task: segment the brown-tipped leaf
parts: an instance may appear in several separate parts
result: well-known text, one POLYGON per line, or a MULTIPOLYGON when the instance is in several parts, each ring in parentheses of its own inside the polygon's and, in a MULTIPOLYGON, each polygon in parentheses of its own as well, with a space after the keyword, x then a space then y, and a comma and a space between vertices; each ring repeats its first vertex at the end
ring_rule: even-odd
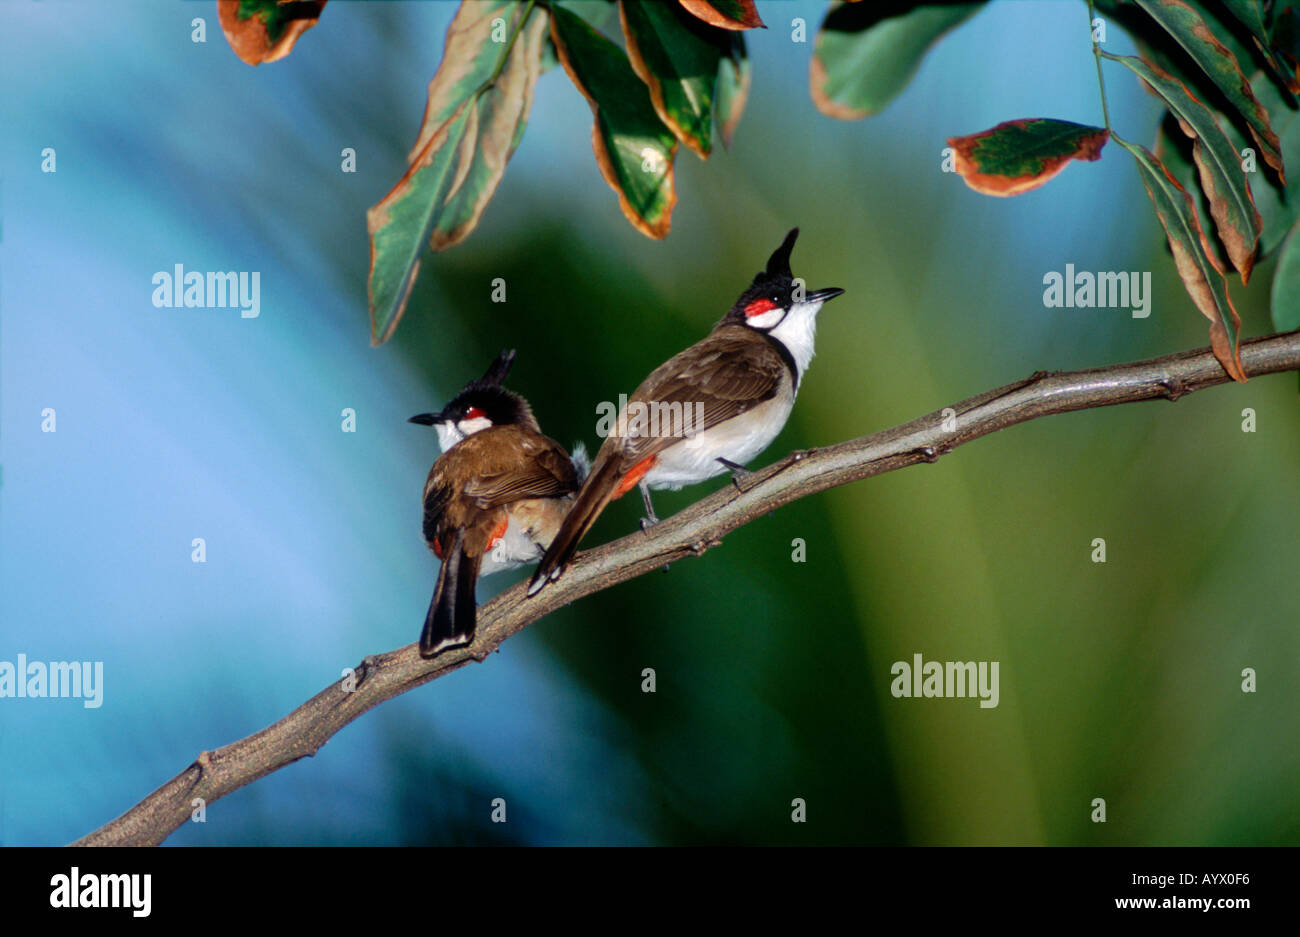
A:
POLYGON ((1244 119, 1266 162, 1282 176, 1284 171, 1278 138, 1271 127, 1267 112, 1254 95, 1242 65, 1224 43, 1217 38, 1200 13, 1183 0, 1134 0, 1169 33, 1200 67, 1244 119))
POLYGON ((682 7, 690 13, 704 22, 715 27, 732 30, 743 30, 753 28, 766 28, 758 14, 754 0, 680 0, 682 7))
POLYGON ((984 194, 1002 197, 1016 195, 1039 187, 1061 172, 1073 160, 1095 161, 1109 136, 1105 129, 1053 119, 1029 118, 1005 122, 983 132, 966 136, 949 138, 948 143, 955 151, 955 169, 972 189, 984 194))
POLYGON ((1239 357, 1240 319, 1231 301, 1225 278, 1206 257, 1200 223, 1190 197, 1161 163, 1146 148, 1117 139, 1118 143, 1134 156, 1144 185, 1153 203, 1159 220, 1166 233, 1176 267, 1187 291, 1200 312, 1210 321, 1211 347, 1216 357, 1233 379, 1242 382, 1247 381, 1239 357))
POLYGON ((738 34, 717 29, 689 15, 679 5, 652 0, 620 0, 619 13, 629 61, 634 71, 647 87, 656 112, 677 138, 703 159, 711 153, 714 102, 720 63, 731 49, 731 39, 738 34))
POLYGON ((522 26, 497 79, 489 87, 485 85, 507 45, 493 36, 493 20, 502 16, 509 31, 516 29, 525 7, 516 3, 463 4, 449 29, 444 59, 431 85, 425 120, 407 172, 388 194, 366 214, 372 247, 369 286, 372 343, 386 342, 400 320, 416 278, 425 244, 438 251, 460 242, 475 228, 503 175, 509 159, 522 136, 540 69, 548 30, 546 9, 535 6, 526 24, 522 26))
MULTIPOLYGON (((1193 154, 1202 188, 1208 200, 1215 227, 1233 265, 1247 282, 1256 258, 1262 220, 1256 208, 1240 156, 1217 122, 1212 111, 1191 93, 1189 88, 1172 75, 1155 65, 1134 57, 1107 56, 1133 70, 1169 107, 1181 129, 1193 142, 1193 154)), ((1208 258, 1218 263, 1211 247, 1206 243, 1205 251, 1208 258)))
POLYGON ((1208 202, 1200 190, 1197 167, 1193 152, 1195 143, 1184 134, 1175 115, 1167 113, 1159 125, 1152 150, 1157 160, 1161 162, 1182 188, 1188 192, 1197 211, 1201 230, 1207 235, 1203 241, 1203 246, 1216 269, 1226 274, 1231 265, 1218 239, 1207 236, 1213 229, 1213 220, 1209 213, 1208 202))
POLYGON ((218 0, 217 9, 219 23, 231 48, 242 61, 255 66, 265 62, 272 62, 287 56, 302 33, 316 24, 327 0, 223 0, 218 0))
POLYGON ((571 80, 587 99, 593 112, 592 144, 600 172, 617 196, 625 217, 641 232, 655 239, 667 235, 676 198, 672 171, 678 141, 659 119, 645 85, 638 79, 623 51, 577 16, 561 6, 554 6, 551 33, 559 58, 571 80))

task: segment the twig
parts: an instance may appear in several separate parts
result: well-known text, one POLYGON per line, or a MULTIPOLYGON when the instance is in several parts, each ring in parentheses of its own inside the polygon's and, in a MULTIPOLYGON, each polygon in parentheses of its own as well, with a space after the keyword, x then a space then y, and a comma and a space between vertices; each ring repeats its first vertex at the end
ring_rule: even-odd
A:
MULTIPOLYGON (((491 599, 479 610, 477 638, 471 645, 425 661, 414 644, 363 660, 356 668, 355 689, 346 691, 341 681, 327 688, 276 723, 245 739, 200 755, 193 764, 121 816, 73 845, 159 844, 190 817, 196 797, 208 804, 321 748, 338 730, 380 703, 452 671, 473 660, 483 660, 507 638, 565 604, 719 545, 726 534, 778 507, 814 493, 922 462, 932 462, 963 443, 1041 416, 1153 399, 1175 400, 1187 394, 1231 381, 1208 348, 1134 363, 1077 372, 1037 373, 1026 379, 955 404, 947 421, 942 409, 894 428, 824 448, 794 453, 747 478, 744 492, 731 483, 653 528, 648 536, 640 531, 577 556, 561 579, 532 598, 525 598, 522 582, 491 599)), ((1300 331, 1243 342, 1240 353, 1245 373, 1254 376, 1300 369, 1300 331)))

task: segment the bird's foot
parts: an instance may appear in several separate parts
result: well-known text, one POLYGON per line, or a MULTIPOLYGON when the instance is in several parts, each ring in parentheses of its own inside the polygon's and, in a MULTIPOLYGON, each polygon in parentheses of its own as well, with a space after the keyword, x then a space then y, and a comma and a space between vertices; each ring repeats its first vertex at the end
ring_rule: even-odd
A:
POLYGON ((732 473, 732 481, 738 491, 743 492, 748 490, 747 484, 754 478, 757 473, 748 469, 741 465, 724 458, 720 458, 716 460, 732 473))

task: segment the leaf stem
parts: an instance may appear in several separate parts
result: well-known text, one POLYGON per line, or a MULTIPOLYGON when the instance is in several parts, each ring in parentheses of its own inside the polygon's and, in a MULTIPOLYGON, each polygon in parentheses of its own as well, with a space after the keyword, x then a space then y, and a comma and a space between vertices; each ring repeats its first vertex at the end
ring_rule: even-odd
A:
POLYGON ((1093 22, 1096 18, 1094 4, 1094 0, 1087 0, 1089 20, 1089 32, 1095 58, 1104 123, 1107 130, 1113 137, 1113 131, 1111 127, 1108 111, 1106 92, 1101 61, 1102 54, 1097 41, 1093 32, 1093 22))

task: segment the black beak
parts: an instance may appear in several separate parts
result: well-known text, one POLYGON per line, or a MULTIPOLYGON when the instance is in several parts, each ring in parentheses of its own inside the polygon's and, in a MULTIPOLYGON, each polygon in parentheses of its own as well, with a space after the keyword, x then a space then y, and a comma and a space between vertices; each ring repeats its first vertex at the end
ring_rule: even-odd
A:
POLYGON ((407 422, 422 425, 433 425, 446 421, 441 412, 439 413, 428 413, 416 415, 409 418, 407 422))
POLYGON ((824 302, 843 294, 845 290, 838 288, 823 288, 806 294, 804 302, 815 302, 819 301, 824 302))

